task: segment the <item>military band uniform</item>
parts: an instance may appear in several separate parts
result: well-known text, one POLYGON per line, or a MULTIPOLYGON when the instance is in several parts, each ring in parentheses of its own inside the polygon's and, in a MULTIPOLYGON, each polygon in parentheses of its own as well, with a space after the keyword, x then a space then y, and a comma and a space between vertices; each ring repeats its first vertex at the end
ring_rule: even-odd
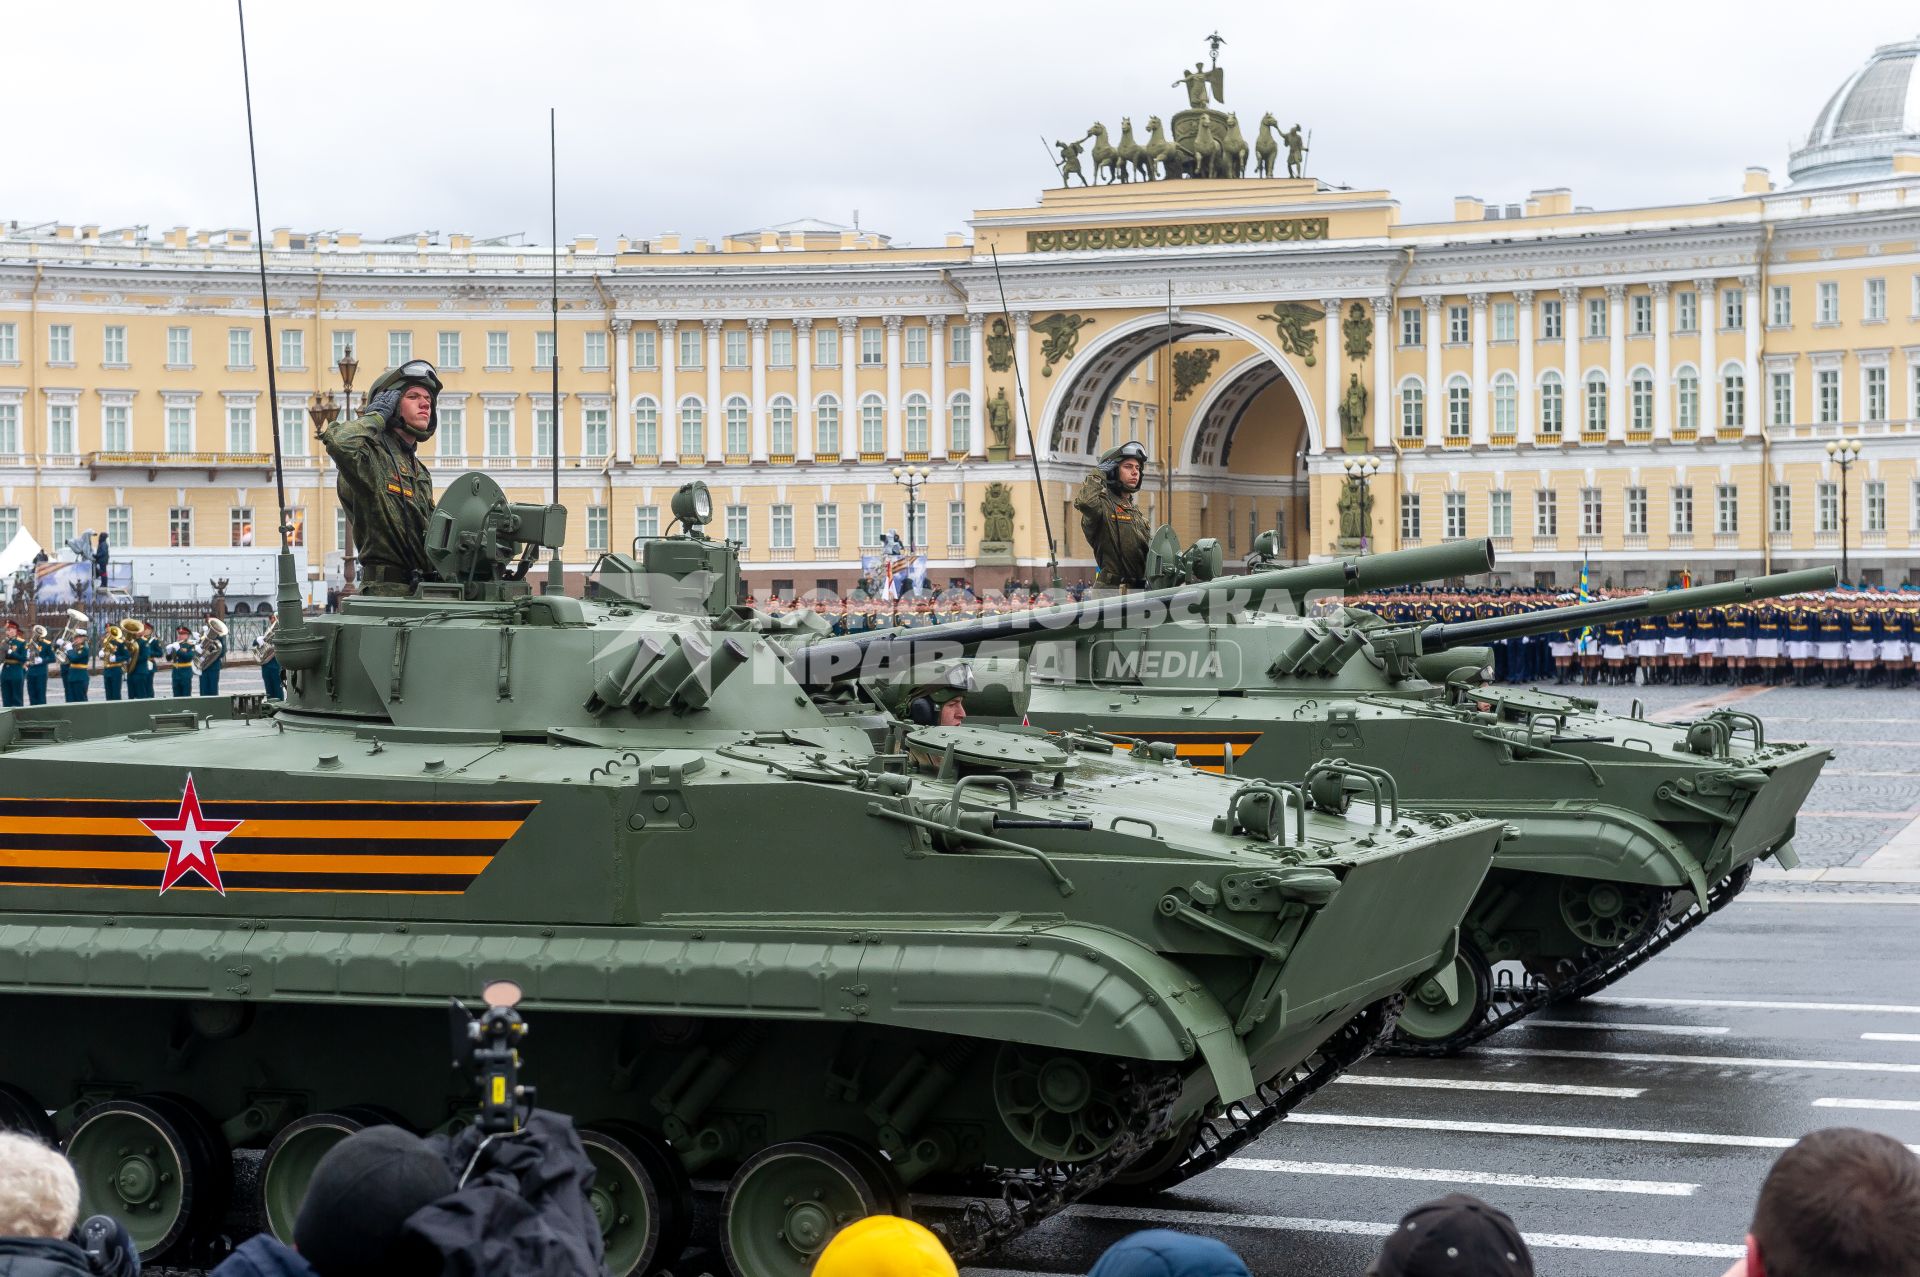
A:
POLYGON ((26 672, 26 688, 28 703, 32 705, 43 705, 47 703, 48 676, 55 656, 53 645, 44 639, 29 639, 30 660, 26 672))
POLYGON ((260 663, 260 670, 263 682, 264 694, 269 700, 283 700, 285 695, 283 670, 277 659, 277 653, 273 648, 271 639, 264 635, 254 640, 255 649, 263 658, 260 663))
POLYGON ((209 632, 202 641, 202 647, 210 649, 211 655, 205 656, 200 667, 198 683, 198 693, 203 696, 218 695, 220 675, 223 667, 226 644, 219 636, 209 632))
POLYGON ((129 699, 152 699, 155 695, 155 661, 160 647, 150 631, 146 636, 132 640, 129 644, 132 655, 132 663, 127 674, 127 688, 129 699))
POLYGON ((163 649, 163 654, 170 663, 171 695, 175 697, 190 697, 193 693, 193 672, 194 645, 189 637, 180 637, 163 649))
POLYGON ((18 635, 17 628, 11 628, 0 650, 0 705, 8 708, 22 707, 25 703, 26 669, 31 657, 27 642, 18 635))
POLYGON ((89 700, 90 667, 91 653, 87 638, 83 635, 70 642, 62 661, 61 678, 64 696, 68 703, 83 702, 89 700))
POLYGON ((1144 587, 1147 552, 1151 533, 1144 513, 1133 501, 1133 490, 1124 486, 1117 471, 1122 461, 1138 461, 1144 476, 1145 448, 1134 441, 1112 448, 1100 458, 1099 467, 1087 477, 1072 501, 1081 518, 1082 532, 1098 565, 1097 584, 1102 587, 1144 587))
POLYGON ((369 391, 369 411, 357 418, 326 427, 319 438, 338 468, 337 492, 348 517, 357 548, 362 593, 377 596, 407 596, 415 584, 433 575, 425 550, 426 526, 433 507, 432 480, 426 466, 400 436, 404 432, 417 443, 431 437, 437 426, 437 398, 442 386, 430 363, 414 359, 382 376, 369 391), (427 389, 434 403, 424 431, 414 430, 402 421, 398 400, 414 384, 427 389))
POLYGON ((129 661, 128 645, 123 640, 107 640, 101 648, 101 667, 106 700, 113 701, 122 700, 126 668, 129 661))

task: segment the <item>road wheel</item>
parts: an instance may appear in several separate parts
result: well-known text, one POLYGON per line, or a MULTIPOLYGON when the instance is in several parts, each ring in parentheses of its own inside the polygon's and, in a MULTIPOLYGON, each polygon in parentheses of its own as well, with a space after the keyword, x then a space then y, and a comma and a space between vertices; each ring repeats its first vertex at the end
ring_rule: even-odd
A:
POLYGON ((896 1204, 893 1188, 882 1178, 876 1179, 866 1157, 848 1157, 837 1141, 790 1141, 766 1147, 743 1164, 730 1181, 723 1204, 722 1249, 733 1277, 793 1277, 807 1270, 838 1230, 867 1215, 891 1213, 896 1204))
POLYGON ((613 1119, 594 1122, 578 1132, 597 1173, 589 1201, 601 1230, 610 1277, 635 1277, 674 1262, 685 1249, 691 1225, 690 1185, 682 1163, 660 1140, 632 1124, 613 1119))
POLYGON ((1397 1033, 1424 1047, 1444 1047, 1457 1040, 1460 1046, 1488 1015, 1491 1002, 1491 974, 1486 960, 1471 942, 1462 941, 1454 962, 1453 971, 1457 987, 1457 1000, 1449 1002, 1445 990, 1436 978, 1425 981, 1408 996, 1398 1018, 1397 1033))
POLYGON ((103 1103, 87 1110, 75 1124, 64 1147, 80 1181, 82 1217, 97 1213, 113 1215, 125 1224, 143 1263, 183 1249, 193 1240, 217 1229, 226 1209, 231 1180, 231 1156, 216 1126, 191 1102, 167 1095, 148 1095, 103 1103))

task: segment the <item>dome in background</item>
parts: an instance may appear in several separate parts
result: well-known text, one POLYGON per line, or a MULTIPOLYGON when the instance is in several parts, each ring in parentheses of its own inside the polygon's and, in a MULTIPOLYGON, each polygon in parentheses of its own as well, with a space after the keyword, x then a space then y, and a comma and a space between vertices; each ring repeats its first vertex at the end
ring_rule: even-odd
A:
POLYGON ((1817 117, 1803 147, 1792 154, 1787 170, 1794 185, 1815 186, 1875 178, 1891 174, 1894 149, 1920 144, 1920 39, 1880 46, 1860 69, 1843 82, 1817 117))

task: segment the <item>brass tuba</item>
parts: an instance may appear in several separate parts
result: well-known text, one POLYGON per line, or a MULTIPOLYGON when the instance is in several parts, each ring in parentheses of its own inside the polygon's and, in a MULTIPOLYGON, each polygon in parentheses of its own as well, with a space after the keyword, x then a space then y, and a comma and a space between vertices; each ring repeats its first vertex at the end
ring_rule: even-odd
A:
POLYGON ((257 653, 259 663, 263 666, 275 659, 276 647, 273 636, 278 622, 277 612, 263 633, 254 640, 254 647, 257 653))
POLYGON ((109 663, 105 660, 107 650, 110 646, 120 643, 123 638, 123 631, 121 626, 116 623, 108 625, 98 650, 95 655, 96 668, 105 669, 109 663))
POLYGON ((196 654, 193 661, 193 667, 196 673, 202 673, 208 665, 222 653, 224 646, 221 641, 227 636, 230 627, 218 617, 208 617, 206 627, 196 638, 196 654))
POLYGON ((74 608, 67 608, 67 623, 57 641, 63 650, 77 637, 87 632, 90 625, 90 618, 86 613, 74 608))

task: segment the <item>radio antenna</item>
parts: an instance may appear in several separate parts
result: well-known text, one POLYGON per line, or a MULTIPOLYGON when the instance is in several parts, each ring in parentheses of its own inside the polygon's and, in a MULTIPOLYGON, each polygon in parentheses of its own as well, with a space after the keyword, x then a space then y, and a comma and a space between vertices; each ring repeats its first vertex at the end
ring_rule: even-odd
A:
POLYGON ((284 479, 273 340, 255 139, 244 15, 244 0, 236 0, 238 15, 253 201, 256 218, 256 243, 265 347, 264 355, 269 393, 268 420, 273 446, 273 463, 278 511, 281 552, 290 554, 292 529, 288 516, 284 479))
MULTIPOLYGON (((1022 420, 1027 435, 1036 493, 1047 543, 1051 588, 1058 589, 1062 587, 1055 540, 1052 530, 1047 495, 1039 466, 1037 441, 1033 431, 1024 384, 1020 375, 1020 360, 1017 352, 1012 366, 1022 420)), ((1001 305, 1001 314, 1011 332, 1013 326, 1009 311, 996 248, 990 247, 990 255, 1001 305)))
MULTIPOLYGON (((552 505, 560 505, 560 440, 562 435, 559 381, 559 326, 557 200, 557 121, 555 108, 550 107, 550 225, 551 245, 550 294, 552 341, 551 360, 551 415, 552 505)), ((544 593, 564 594, 564 569, 559 546, 552 548, 544 593)))

